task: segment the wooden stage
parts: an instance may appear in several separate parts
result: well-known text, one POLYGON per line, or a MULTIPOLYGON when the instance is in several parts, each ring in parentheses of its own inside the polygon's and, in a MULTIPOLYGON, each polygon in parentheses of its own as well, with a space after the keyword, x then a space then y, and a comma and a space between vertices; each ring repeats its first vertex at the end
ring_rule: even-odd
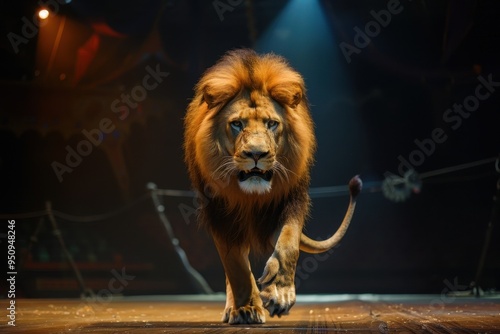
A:
POLYGON ((60 299, 16 299, 16 327, 7 326, 5 316, 0 328, 0 333, 213 333, 251 332, 260 333, 455 333, 500 333, 500 298, 486 298, 435 296, 340 295, 299 295, 297 303, 292 309, 290 315, 279 318, 268 318, 265 325, 243 325, 231 326, 220 322, 224 303, 224 295, 214 296, 168 296, 124 297, 110 301, 102 298, 92 301, 60 299))

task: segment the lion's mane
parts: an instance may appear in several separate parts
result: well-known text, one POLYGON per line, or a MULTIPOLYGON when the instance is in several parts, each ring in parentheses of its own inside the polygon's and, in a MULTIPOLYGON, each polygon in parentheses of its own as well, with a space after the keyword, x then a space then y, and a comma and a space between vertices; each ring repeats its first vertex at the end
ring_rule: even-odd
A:
POLYGON ((231 243, 240 243, 249 242, 260 247, 267 246, 270 238, 282 222, 278 221, 285 202, 292 205, 286 205, 287 210, 309 210, 309 202, 308 189, 310 181, 310 171, 316 146, 313 125, 305 93, 305 86, 302 77, 281 57, 273 54, 259 55, 251 50, 237 50, 229 52, 214 65, 206 71, 196 86, 194 98, 189 105, 185 119, 185 136, 184 141, 185 159, 193 186, 202 197, 199 201, 201 205, 200 217, 202 223, 206 223, 204 217, 209 212, 212 217, 220 217, 217 222, 212 222, 208 226, 212 233, 223 234, 231 243), (227 114, 221 112, 228 103, 237 99, 247 99, 255 92, 275 101, 283 108, 284 120, 281 144, 277 149, 277 158, 289 172, 286 180, 277 178, 273 181, 272 190, 266 194, 253 195, 242 192, 238 186, 236 176, 231 177, 225 181, 218 180, 215 172, 229 155, 226 149, 229 140, 224 130, 228 123, 227 114))

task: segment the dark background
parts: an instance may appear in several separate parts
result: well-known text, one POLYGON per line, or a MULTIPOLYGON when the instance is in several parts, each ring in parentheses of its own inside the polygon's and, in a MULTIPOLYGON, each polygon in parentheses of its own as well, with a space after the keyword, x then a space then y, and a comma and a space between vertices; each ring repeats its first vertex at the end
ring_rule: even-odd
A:
MULTIPOLYGON (((72 216, 57 215, 57 222, 66 245, 80 269, 87 286, 104 296, 116 270, 133 277, 115 292, 128 295, 198 292, 182 270, 145 186, 152 181, 161 189, 190 190, 182 155, 182 119, 198 77, 228 50, 241 47, 282 54, 305 78, 318 140, 318 149, 312 175, 312 188, 345 185, 352 176, 359 173, 367 186, 359 199, 354 221, 342 243, 331 255, 320 257, 303 254, 299 261, 298 293, 440 293, 453 285, 465 289, 475 278, 498 177, 493 162, 424 179, 419 193, 398 204, 388 199, 378 190, 386 172, 397 174, 400 156, 408 160, 418 148, 414 141, 429 139, 433 130, 441 127, 448 137, 414 166, 419 174, 499 156, 500 144, 499 118, 500 86, 454 129, 442 119, 447 109, 475 94, 479 75, 500 83, 500 22, 498 1, 400 1, 399 12, 347 61, 340 45, 355 45, 356 31, 374 20, 371 10, 378 13, 397 1, 298 0, 196 1, 155 0, 141 1, 52 1, 50 16, 39 29, 33 26, 33 17, 40 8, 36 1, 4 2, 1 10, 0 209, 2 220, 16 219, 17 293, 29 297, 78 296, 80 289, 44 211, 48 200, 55 210, 72 216), (52 164, 66 164, 67 147, 75 149, 85 138, 81 131, 96 129, 106 117, 115 129, 59 181, 52 164), (113 102, 141 87, 149 67, 169 74, 126 112, 115 112, 113 102)), ((201 273, 214 291, 224 291, 224 274, 209 235, 198 227, 189 209, 194 208, 192 197, 162 197, 170 223, 192 266, 201 273)), ((326 238, 339 226, 349 198, 342 192, 315 199, 306 234, 316 238, 326 238)), ((500 279, 499 226, 495 226, 480 285, 487 292, 499 287, 500 279)), ((260 275, 263 260, 255 260, 254 273, 260 275)), ((2 250, 6 244, 6 230, 1 231, 2 250)))

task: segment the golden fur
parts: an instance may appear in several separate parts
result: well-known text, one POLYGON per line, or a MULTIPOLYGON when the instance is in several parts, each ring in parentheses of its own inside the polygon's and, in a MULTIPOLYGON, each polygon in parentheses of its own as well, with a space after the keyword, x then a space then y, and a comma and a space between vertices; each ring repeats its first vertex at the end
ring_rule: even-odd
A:
MULTIPOLYGON (((216 64, 205 72, 195 88, 195 95, 188 108, 185 120, 185 158, 189 175, 196 190, 208 199, 200 209, 200 221, 210 229, 226 272, 227 300, 223 320, 232 324, 245 323, 261 323, 265 321, 264 307, 270 312, 271 316, 287 314, 295 302, 294 276, 300 246, 306 251, 315 252, 324 251, 334 246, 345 233, 354 209, 354 201, 352 201, 345 219, 334 240, 315 242, 302 234, 302 229, 309 211, 310 201, 308 194, 311 166, 316 145, 312 121, 305 93, 304 81, 299 73, 292 69, 282 57, 273 54, 259 55, 247 49, 229 52, 216 64), (278 236, 273 254, 268 261, 260 281, 262 291, 258 289, 248 261, 250 249, 262 252, 271 247, 274 235, 278 236)), ((355 183, 351 190, 355 188, 359 191, 360 183, 355 183)))

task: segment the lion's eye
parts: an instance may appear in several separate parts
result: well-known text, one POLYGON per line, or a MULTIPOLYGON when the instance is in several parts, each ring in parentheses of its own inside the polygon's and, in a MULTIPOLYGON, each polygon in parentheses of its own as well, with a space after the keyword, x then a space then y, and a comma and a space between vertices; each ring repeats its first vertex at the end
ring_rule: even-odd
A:
POLYGON ((279 123, 277 121, 273 120, 269 120, 267 123, 267 127, 272 130, 275 130, 277 127, 279 123))
POLYGON ((231 122, 230 123, 231 127, 236 130, 239 131, 241 131, 243 127, 243 125, 241 121, 233 121, 231 122))

